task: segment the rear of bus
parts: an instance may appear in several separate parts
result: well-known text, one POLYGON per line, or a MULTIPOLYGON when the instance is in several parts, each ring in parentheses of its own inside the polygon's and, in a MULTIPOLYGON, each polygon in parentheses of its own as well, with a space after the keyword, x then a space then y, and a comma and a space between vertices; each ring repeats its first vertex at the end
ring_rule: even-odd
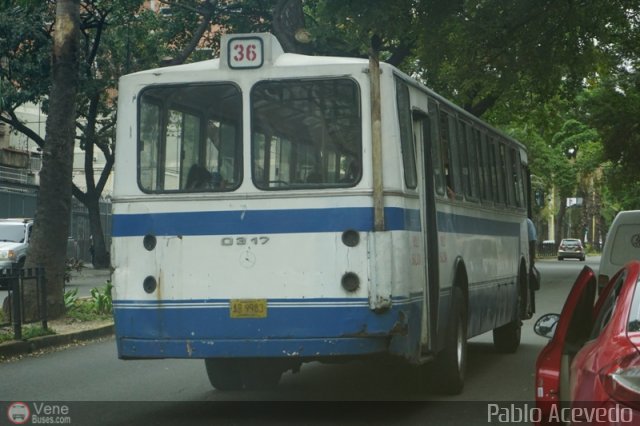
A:
MULTIPOLYGON (((116 332, 119 358, 206 358, 209 377, 218 389, 238 389, 268 371, 272 377, 304 360, 388 353, 394 336, 406 340, 408 320, 419 318, 423 300, 404 294, 391 299, 390 251, 378 248, 389 235, 372 233, 373 217, 370 159, 369 79, 365 60, 336 58, 330 66, 326 59, 284 54, 270 34, 223 38, 221 59, 139 73, 121 78, 119 95, 112 251, 116 332)), ((406 226, 403 209, 387 209, 388 228, 403 232, 406 226)))

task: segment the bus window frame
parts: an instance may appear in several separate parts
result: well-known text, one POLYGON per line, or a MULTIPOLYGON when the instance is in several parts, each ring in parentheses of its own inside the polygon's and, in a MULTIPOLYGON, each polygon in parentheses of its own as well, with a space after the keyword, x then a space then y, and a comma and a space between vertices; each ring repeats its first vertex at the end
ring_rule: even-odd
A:
MULTIPOLYGON (((286 77, 274 79, 265 79, 257 81, 252 85, 249 95, 250 132, 250 170, 253 186, 260 191, 289 191, 303 189, 310 189, 319 190, 339 188, 349 188, 356 187, 362 180, 363 176, 364 122, 362 104, 362 92, 359 82, 350 76, 332 76, 330 77, 312 77, 304 78, 286 77), (355 104, 357 121, 359 128, 359 135, 358 146, 355 152, 355 158, 359 169, 356 177, 353 181, 345 182, 338 181, 334 183, 324 182, 318 184, 307 182, 286 182, 287 186, 266 186, 259 180, 255 171, 257 155, 255 148, 256 135, 260 134, 266 137, 276 137, 282 140, 287 140, 293 146, 298 146, 285 135, 275 132, 268 136, 262 129, 255 126, 254 97, 256 88, 261 84, 276 83, 326 82, 329 81, 347 81, 353 84, 356 100, 355 104)), ((323 161, 328 161, 325 157, 332 155, 336 156, 338 164, 343 156, 348 156, 348 152, 327 151, 327 155, 322 156, 323 161)), ((299 149, 291 149, 292 156, 296 158, 300 154, 299 149)), ((267 180, 267 185, 271 182, 267 180)))
MULTIPOLYGON (((215 193, 236 191, 242 184, 243 180, 243 116, 242 112, 244 99, 242 90, 236 83, 229 81, 217 81, 215 82, 203 82, 181 83, 158 84, 146 86, 138 92, 136 112, 137 118, 136 143, 137 147, 136 166, 136 178, 138 187, 144 194, 170 194, 215 193), (179 161, 180 165, 178 176, 179 189, 165 189, 167 137, 168 122, 170 111, 176 111, 183 114, 188 113, 199 118, 200 122, 197 149, 200 158, 207 141, 206 134, 203 129, 212 118, 222 123, 231 124, 235 129, 234 154, 237 166, 234 166, 234 174, 239 178, 235 185, 222 188, 182 188, 182 162, 185 156, 181 153, 179 161), (151 96, 145 100, 145 93, 150 91, 166 89, 171 90, 199 87, 225 86, 234 90, 239 103, 238 110, 238 115, 230 120, 221 120, 229 117, 217 116, 207 116, 206 112, 174 100, 168 101, 166 97, 162 99, 156 96, 151 96), (157 152, 155 175, 155 189, 151 189, 144 186, 141 179, 141 156, 143 144, 141 127, 142 123, 141 114, 143 103, 159 107, 159 141, 157 146, 153 147, 157 152), (201 114, 192 114, 193 110, 201 114)), ((184 132, 182 132, 180 144, 183 143, 184 132)))
POLYGON ((413 134, 413 116, 411 106, 411 96, 408 84, 395 75, 396 105, 396 114, 400 136, 400 142, 402 162, 403 166, 404 184, 407 189, 416 190, 418 186, 418 180, 416 156, 415 138, 413 134), (406 102, 401 96, 401 91, 406 95, 406 102))
POLYGON ((446 197, 446 179, 443 161, 440 130, 440 106, 436 99, 429 97, 428 100, 428 115, 430 122, 431 152, 433 164, 437 163, 439 170, 439 176, 434 173, 434 181, 435 193, 439 196, 446 197))

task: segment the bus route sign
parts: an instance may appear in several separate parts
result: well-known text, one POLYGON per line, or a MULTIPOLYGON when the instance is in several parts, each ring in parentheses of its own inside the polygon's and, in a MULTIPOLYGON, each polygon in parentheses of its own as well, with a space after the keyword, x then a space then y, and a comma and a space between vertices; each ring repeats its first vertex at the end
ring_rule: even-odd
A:
POLYGON ((237 38, 231 38, 228 42, 228 47, 227 51, 229 68, 236 69, 259 68, 263 65, 264 57, 264 48, 262 39, 258 37, 239 37, 237 38))

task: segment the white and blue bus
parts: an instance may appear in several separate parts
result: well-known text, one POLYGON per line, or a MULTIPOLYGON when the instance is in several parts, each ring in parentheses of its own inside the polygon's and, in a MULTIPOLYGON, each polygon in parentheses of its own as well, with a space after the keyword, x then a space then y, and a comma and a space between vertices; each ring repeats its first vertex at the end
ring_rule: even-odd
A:
POLYGON ((203 358, 211 384, 220 391, 277 385, 282 373, 310 360, 335 361, 384 355, 418 365, 434 361, 446 392, 460 392, 463 386, 467 339, 492 330, 497 350, 513 353, 519 345, 521 320, 531 317, 534 293, 528 282, 529 259, 527 235, 528 195, 527 155, 524 146, 464 111, 388 64, 356 58, 318 57, 285 53, 271 34, 224 35, 219 59, 140 72, 122 77, 119 90, 112 243, 115 330, 120 359, 203 358))

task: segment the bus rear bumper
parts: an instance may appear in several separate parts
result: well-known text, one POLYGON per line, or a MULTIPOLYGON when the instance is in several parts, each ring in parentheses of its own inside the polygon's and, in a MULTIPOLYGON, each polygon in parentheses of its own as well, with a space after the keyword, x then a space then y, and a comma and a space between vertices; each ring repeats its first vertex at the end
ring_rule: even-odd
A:
POLYGON ((119 359, 178 358, 195 358, 261 357, 296 358, 312 359, 325 357, 369 355, 388 352, 390 339, 387 335, 378 337, 361 337, 297 339, 239 340, 184 340, 119 338, 117 342, 119 359))

